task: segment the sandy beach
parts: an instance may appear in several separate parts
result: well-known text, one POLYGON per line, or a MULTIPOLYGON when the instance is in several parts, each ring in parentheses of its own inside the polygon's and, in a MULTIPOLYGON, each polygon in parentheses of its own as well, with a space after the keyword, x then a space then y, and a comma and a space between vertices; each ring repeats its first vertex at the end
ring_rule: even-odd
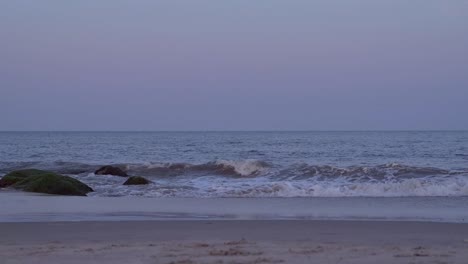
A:
POLYGON ((142 221, 120 222, 52 222, 30 223, 0 223, 0 264, 32 263, 177 263, 181 264, 196 263, 466 263, 468 256, 468 224, 441 223, 365 221, 263 221, 142 221))

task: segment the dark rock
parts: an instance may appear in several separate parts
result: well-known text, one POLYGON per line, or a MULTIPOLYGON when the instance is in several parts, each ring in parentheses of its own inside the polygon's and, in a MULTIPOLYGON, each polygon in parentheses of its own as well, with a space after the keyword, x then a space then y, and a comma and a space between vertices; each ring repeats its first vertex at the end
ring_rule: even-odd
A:
POLYGON ((121 169, 117 167, 111 166, 104 166, 94 172, 97 175, 111 175, 124 177, 128 177, 127 173, 121 169))
POLYGON ((11 172, 4 176, 0 179, 0 188, 2 188, 10 186, 26 178, 31 176, 35 176, 47 173, 49 173, 49 172, 41 170, 33 169, 26 169, 22 170, 19 170, 11 172))
POLYGON ((152 182, 143 177, 135 176, 131 176, 133 177, 129 177, 125 183, 122 185, 143 185, 151 183, 152 182))
POLYGON ((73 178, 57 174, 52 172, 33 169, 14 171, 4 176, 0 181, 1 186, 4 187, 10 186, 15 189, 30 192, 65 195, 86 196, 86 194, 93 191, 93 189, 81 182, 73 178))
POLYGON ((12 185, 13 188, 24 191, 29 192, 43 193, 50 194, 66 195, 79 196, 86 196, 86 194, 93 191, 93 189, 81 182, 71 177, 59 175, 54 173, 47 173, 28 177, 12 185))

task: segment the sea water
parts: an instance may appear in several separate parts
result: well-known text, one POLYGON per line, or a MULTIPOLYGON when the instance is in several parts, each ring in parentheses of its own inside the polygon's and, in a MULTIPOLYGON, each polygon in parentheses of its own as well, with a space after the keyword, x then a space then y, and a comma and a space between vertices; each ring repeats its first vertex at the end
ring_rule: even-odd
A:
MULTIPOLYGON (((249 210, 255 211, 255 204, 264 209, 264 199, 270 199, 271 211, 262 213, 262 216, 273 215, 305 218, 310 217, 345 216, 337 211, 348 209, 348 217, 364 217, 372 215, 381 218, 389 217, 393 219, 400 217, 442 219, 449 217, 462 222, 468 215, 468 131, 378 131, 332 132, 322 131, 318 132, 0 132, 0 176, 17 169, 34 168, 50 170, 77 178, 92 187, 96 191, 87 195, 97 199, 123 198, 134 199, 142 198, 163 199, 198 199, 209 198, 233 203, 231 198, 251 199, 249 210), (131 175, 144 176, 154 183, 142 186, 124 186, 125 177, 94 175, 94 171, 101 166, 110 164, 121 167, 131 175), (291 208, 298 203, 302 204, 297 210, 284 212, 284 206, 291 208), (385 208, 397 208, 390 214, 385 214, 385 208), (418 210, 421 204, 427 209, 424 214, 418 210), (358 214, 351 214, 353 207, 358 214), (321 210, 313 211, 312 206, 321 210)), ((208 215, 227 216, 212 210, 206 210, 208 215)), ((204 200, 205 206, 214 207, 214 203, 204 200)), ((181 207, 178 214, 188 210, 181 207)))

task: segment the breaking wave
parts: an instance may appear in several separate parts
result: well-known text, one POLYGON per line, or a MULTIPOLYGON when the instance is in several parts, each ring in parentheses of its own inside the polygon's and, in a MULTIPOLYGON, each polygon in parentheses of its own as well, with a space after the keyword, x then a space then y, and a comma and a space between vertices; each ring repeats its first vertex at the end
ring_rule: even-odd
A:
MULTIPOLYGON (((275 165, 265 161, 247 159, 249 160, 217 160, 199 164, 185 163, 130 163, 112 164, 127 171, 129 174, 136 175, 156 177, 179 176, 204 176, 209 175, 246 177, 263 176, 272 176, 273 178, 282 179, 298 180, 310 178, 328 178, 346 177, 357 180, 364 180, 368 179, 381 180, 391 177, 404 178, 414 178, 430 176, 446 176, 464 174, 468 174, 468 169, 454 170, 450 170, 431 167, 424 167, 412 166, 395 163, 391 163, 374 166, 359 166, 339 167, 327 165, 310 165, 305 163, 301 163, 284 166, 275 165)), ((56 161, 54 162, 0 162, 0 173, 8 173, 9 171, 28 168, 34 168, 48 170, 63 174, 80 174, 93 172, 100 167, 109 164, 91 164, 75 162, 56 161)))
MULTIPOLYGON (((160 176, 174 176, 190 174, 206 174, 206 173, 219 175, 244 177, 259 175, 266 170, 269 166, 268 162, 253 160, 219 160, 200 164, 180 163, 167 163, 113 164, 124 169, 131 175, 152 176, 156 177, 160 176)), ((56 162, 0 162, 0 172, 5 173, 16 170, 28 168, 34 168, 48 170, 63 174, 80 174, 93 172, 102 166, 108 164, 90 164, 74 162, 54 161, 56 162)))
POLYGON ((406 197, 429 196, 468 196, 468 177, 459 175, 448 178, 409 178, 401 180, 354 182, 346 178, 338 178, 325 181, 315 179, 292 181, 272 181, 265 178, 234 179, 229 181, 214 177, 202 177, 189 180, 165 181, 157 181, 147 186, 122 186, 124 180, 119 177, 107 176, 96 177, 94 174, 76 177, 93 187, 96 192, 89 195, 96 196, 111 196, 174 197, 209 198, 227 197, 238 198, 248 197, 253 198, 275 197, 279 198, 284 197, 406 197))
POLYGON ((154 182, 148 186, 122 186, 124 178, 111 176, 96 176, 93 172, 103 164, 91 164, 59 161, 55 162, 0 162, 0 173, 4 174, 12 170, 28 168, 35 168, 51 170, 59 173, 71 175, 88 184, 96 191, 89 195, 96 196, 188 197, 200 197, 204 198, 219 197, 351 197, 355 196, 368 197, 436 196, 468 196, 468 169, 461 169, 453 170, 431 167, 412 166, 395 163, 391 163, 373 166, 355 166, 341 167, 326 165, 314 165, 303 163, 284 165, 273 164, 260 160, 217 160, 199 164, 185 163, 143 163, 113 164, 124 168, 131 175, 145 176, 154 182))
POLYGON ((126 170, 130 173, 145 176, 173 176, 191 174, 209 173, 228 176, 254 176, 259 175, 267 170, 270 166, 267 162, 254 160, 243 160, 239 161, 225 160, 219 160, 211 162, 199 164, 181 163, 160 163, 138 164, 129 164, 125 166, 126 170))
POLYGON ((395 177, 402 178, 414 178, 428 176, 454 175, 456 174, 465 173, 465 171, 452 171, 430 167, 420 167, 404 165, 396 163, 390 163, 388 164, 373 166, 352 166, 343 168, 326 165, 315 165, 301 164, 295 165, 283 171, 284 175, 294 175, 294 177, 299 179, 303 178, 318 177, 334 178, 339 177, 348 177, 351 179, 369 180, 373 179, 378 180, 395 177))

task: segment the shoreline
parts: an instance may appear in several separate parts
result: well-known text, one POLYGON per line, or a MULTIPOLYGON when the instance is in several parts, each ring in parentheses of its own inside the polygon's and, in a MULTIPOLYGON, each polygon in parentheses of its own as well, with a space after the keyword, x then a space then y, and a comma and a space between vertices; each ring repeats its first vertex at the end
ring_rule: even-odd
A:
POLYGON ((465 263, 468 258, 468 224, 454 223, 399 222, 385 221, 343 221, 259 220, 205 221, 187 221, 64 222, 18 223, 0 223, 0 252, 2 264, 25 263, 63 263, 63 259, 67 258, 67 263, 258 263, 346 263, 465 263))
POLYGON ((303 220, 382 221, 468 223, 468 197, 411 197, 389 198, 352 197, 334 198, 156 198, 134 197, 79 197, 44 195, 31 193, 0 191, 0 200, 2 200, 2 210, 0 210, 0 222, 27 222, 100 221, 125 221, 208 220, 303 220))

